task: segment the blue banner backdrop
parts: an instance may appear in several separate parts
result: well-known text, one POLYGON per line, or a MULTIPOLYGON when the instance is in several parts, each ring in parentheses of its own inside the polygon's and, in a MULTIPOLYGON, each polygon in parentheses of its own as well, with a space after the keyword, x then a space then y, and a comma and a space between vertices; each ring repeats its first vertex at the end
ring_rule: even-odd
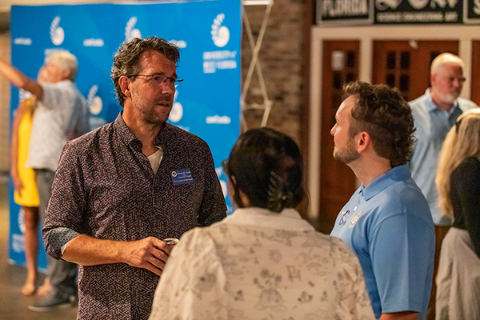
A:
MULTIPOLYGON (((240 126, 240 56, 242 0, 211 0, 207 1, 192 1, 128 4, 49 5, 41 6, 11 6, 12 64, 34 79, 46 56, 58 49, 67 50, 77 57, 79 64, 77 83, 79 89, 88 101, 91 115, 90 120, 91 130, 113 121, 122 109, 116 100, 110 73, 114 54, 121 43, 139 37, 159 36, 179 46, 181 56, 176 73, 186 80, 177 88, 174 106, 170 116, 169 122, 203 138, 210 146, 223 190, 227 194, 226 177, 221 168, 221 161, 227 157, 239 134, 240 126)), ((22 209, 13 201, 13 189, 10 183, 9 197, 10 201, 10 216, 9 257, 14 263, 25 264, 22 209)), ((11 120, 23 93, 12 86, 11 97, 11 120)), ((40 250, 39 264, 42 269, 46 267, 45 253, 40 250)), ((233 209, 230 200, 226 197, 230 214, 233 209)))

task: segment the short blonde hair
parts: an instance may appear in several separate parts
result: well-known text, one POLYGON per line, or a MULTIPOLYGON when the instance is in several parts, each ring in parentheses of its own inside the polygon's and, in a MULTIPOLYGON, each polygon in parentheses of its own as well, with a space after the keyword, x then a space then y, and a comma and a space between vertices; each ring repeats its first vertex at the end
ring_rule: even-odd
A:
POLYGON ((63 50, 59 51, 56 51, 49 55, 45 60, 46 63, 53 61, 58 64, 59 67, 63 70, 69 70, 70 72, 69 80, 74 81, 75 81, 78 71, 78 63, 77 59, 74 55, 67 51, 63 50))
POLYGON ((441 66, 442 66, 449 63, 454 64, 460 65, 463 69, 464 68, 464 64, 462 60, 457 56, 451 53, 443 53, 439 55, 433 60, 433 61, 431 65, 431 75, 437 73, 441 66))
POLYGON ((437 188, 439 192, 439 206, 443 215, 453 219, 453 207, 450 192, 450 182, 451 174, 455 169, 465 158, 473 156, 480 159, 480 108, 476 108, 466 112, 459 117, 455 126, 453 126, 447 135, 441 150, 439 163, 437 171, 436 182, 437 188))

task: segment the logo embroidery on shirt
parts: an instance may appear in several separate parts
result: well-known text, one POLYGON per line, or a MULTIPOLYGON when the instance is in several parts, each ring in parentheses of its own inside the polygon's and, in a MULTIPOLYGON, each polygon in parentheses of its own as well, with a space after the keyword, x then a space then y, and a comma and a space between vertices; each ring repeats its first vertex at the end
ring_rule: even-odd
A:
POLYGON ((349 228, 353 228, 355 226, 362 214, 361 212, 357 213, 350 221, 349 228))

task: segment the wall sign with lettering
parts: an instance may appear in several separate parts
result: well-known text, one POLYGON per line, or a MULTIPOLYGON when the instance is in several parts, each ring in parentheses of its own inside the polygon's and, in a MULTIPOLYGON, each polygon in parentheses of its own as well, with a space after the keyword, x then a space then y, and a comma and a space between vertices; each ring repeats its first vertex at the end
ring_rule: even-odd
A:
POLYGON ((346 24, 364 24, 389 24, 393 25, 404 24, 480 24, 480 0, 317 0, 317 25, 326 24, 342 26, 346 24))

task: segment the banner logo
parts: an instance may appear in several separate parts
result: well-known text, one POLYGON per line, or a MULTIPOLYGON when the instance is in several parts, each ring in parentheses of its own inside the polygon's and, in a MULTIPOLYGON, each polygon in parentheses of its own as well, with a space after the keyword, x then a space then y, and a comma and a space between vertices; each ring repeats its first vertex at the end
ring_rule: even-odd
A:
POLYGON ((98 86, 94 84, 90 90, 88 96, 88 104, 90 112, 93 115, 97 115, 102 111, 103 103, 101 98, 97 96, 96 95, 98 90, 98 86))
POLYGON ((137 17, 131 17, 127 23, 125 30, 125 38, 127 42, 128 42, 134 39, 134 38, 138 38, 141 39, 142 37, 140 30, 136 29, 134 29, 135 25, 137 22, 137 17))
POLYGON ((236 57, 237 53, 236 51, 222 50, 224 51, 220 51, 204 52, 203 57, 204 60, 203 65, 204 73, 215 73, 217 69, 236 69, 237 67, 236 57))
POLYGON ((215 115, 216 116, 212 116, 206 117, 206 123, 209 124, 230 124, 231 122, 231 118, 227 116, 223 116, 215 115))
POLYGON ((182 119, 183 115, 183 107, 180 102, 175 102, 170 113, 169 120, 175 123, 176 123, 182 119))
POLYGON ((83 43, 84 47, 102 47, 104 46, 104 42, 103 39, 96 39, 92 38, 90 39, 84 39, 83 43))
POLYGON ((187 45, 186 41, 182 40, 172 40, 168 41, 168 42, 178 47, 179 48, 186 48, 187 46, 187 45))
POLYGON ((23 45, 30 46, 32 44, 32 40, 29 38, 15 38, 14 40, 14 44, 19 45, 23 45))
POLYGON ((101 112, 103 108, 103 102, 101 98, 97 95, 98 89, 98 85, 93 85, 89 91, 87 101, 90 113, 89 122, 90 130, 93 130, 102 126, 107 123, 105 119, 100 116, 98 116, 101 112))
POLYGON ((24 220, 25 214, 23 206, 22 208, 21 206, 18 215, 18 223, 20 231, 24 234, 26 229, 25 222, 25 218, 24 220))
POLYGON ((65 36, 63 28, 59 27, 60 19, 59 15, 53 19, 50 29, 50 34, 52 42, 54 45, 58 46, 62 44, 65 36))
POLYGON ((224 47, 229 42, 230 34, 229 30, 226 26, 222 26, 222 23, 225 17, 223 13, 218 15, 217 16, 214 20, 214 24, 212 25, 212 29, 211 33, 212 35, 212 39, 214 43, 217 47, 224 47))
MULTIPOLYGON (((174 102, 169 116, 169 120, 174 123, 176 123, 180 121, 182 119, 183 115, 183 108, 182 104, 178 102, 174 102)), ((175 93, 174 100, 175 101, 176 101, 179 93, 178 89, 175 93)))

